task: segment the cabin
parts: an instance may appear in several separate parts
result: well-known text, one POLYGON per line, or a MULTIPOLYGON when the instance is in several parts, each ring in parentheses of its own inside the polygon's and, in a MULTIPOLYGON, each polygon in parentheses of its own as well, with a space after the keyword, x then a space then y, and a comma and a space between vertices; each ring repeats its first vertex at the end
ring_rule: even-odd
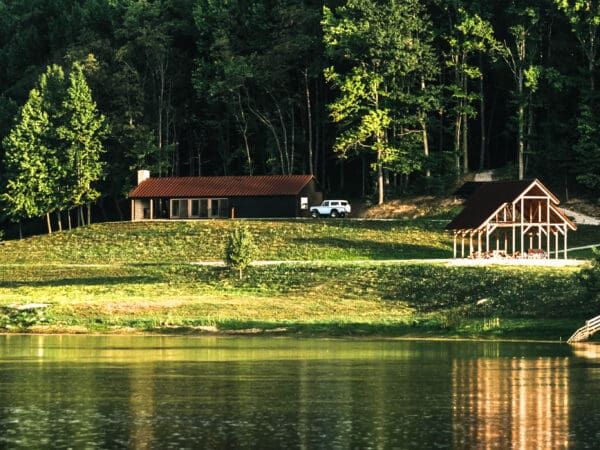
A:
POLYGON ((221 218, 278 218, 307 216, 311 205, 320 204, 323 198, 323 193, 316 179, 311 175, 261 176, 180 177, 165 177, 151 178, 148 170, 140 170, 138 174, 138 184, 129 195, 131 203, 131 221, 163 219, 198 219, 221 218))
POLYGON ((558 208, 559 200, 537 179, 531 181, 481 182, 466 201, 464 209, 445 227, 454 233, 453 256, 457 258, 460 245, 460 257, 478 258, 501 257, 532 258, 549 258, 553 256, 558 259, 561 255, 567 260, 568 232, 576 230, 576 225, 558 208))

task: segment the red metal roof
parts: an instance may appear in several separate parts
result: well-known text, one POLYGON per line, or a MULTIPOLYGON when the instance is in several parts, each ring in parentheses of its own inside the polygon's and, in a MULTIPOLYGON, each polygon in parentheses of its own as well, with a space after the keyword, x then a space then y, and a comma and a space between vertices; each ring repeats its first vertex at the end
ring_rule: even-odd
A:
POLYGON ((299 194, 306 185, 314 178, 310 175, 288 175, 286 176, 233 176, 211 177, 175 177, 149 178, 141 183, 129 194, 129 198, 151 198, 168 197, 172 198, 191 197, 235 197, 258 196, 286 196, 299 194))

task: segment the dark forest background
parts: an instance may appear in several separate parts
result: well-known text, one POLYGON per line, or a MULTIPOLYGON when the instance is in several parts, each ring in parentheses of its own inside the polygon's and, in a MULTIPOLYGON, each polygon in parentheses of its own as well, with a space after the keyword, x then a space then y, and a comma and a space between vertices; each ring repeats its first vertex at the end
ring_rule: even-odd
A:
MULTIPOLYGON (((21 118, 19 112, 48 66, 81 67, 99 111, 105 118, 107 132, 102 138, 103 176, 95 182, 104 216, 128 218, 126 195, 135 184, 136 169, 149 169, 153 176, 174 176, 313 173, 330 195, 377 197, 377 165, 381 166, 386 196, 404 193, 447 193, 470 171, 501 168, 509 177, 540 178, 560 195, 597 195, 600 189, 600 122, 595 81, 599 40, 600 8, 597 1, 538 0, 518 1, 422 1, 216 0, 0 0, 0 139, 3 143, 21 118), (367 116, 382 119, 365 132, 359 130, 367 116)), ((10 174, 3 170, 5 185, 10 174)))

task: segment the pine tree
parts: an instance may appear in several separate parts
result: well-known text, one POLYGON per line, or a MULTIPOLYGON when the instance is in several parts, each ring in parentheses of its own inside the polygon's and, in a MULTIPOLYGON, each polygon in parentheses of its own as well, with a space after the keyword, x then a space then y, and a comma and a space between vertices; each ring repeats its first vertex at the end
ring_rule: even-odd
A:
POLYGON ((225 264, 231 268, 239 271, 239 278, 242 279, 243 271, 245 269, 249 266, 255 257, 256 249, 252 235, 248 229, 244 227, 236 227, 227 238, 225 246, 224 256, 225 264))
POLYGON ((41 77, 39 85, 30 92, 28 100, 22 109, 18 122, 4 141, 5 155, 5 165, 7 184, 2 197, 7 207, 8 214, 15 222, 45 214, 47 218, 48 233, 52 232, 49 214, 55 209, 58 203, 57 194, 59 190, 57 183, 57 173, 61 170, 58 161, 58 147, 53 123, 58 114, 51 107, 60 96, 60 86, 65 77, 59 66, 50 66, 41 77))
POLYGON ((100 179, 103 173, 103 164, 100 158, 105 151, 101 140, 107 132, 104 115, 99 114, 80 64, 75 63, 69 76, 69 86, 66 93, 66 98, 62 105, 64 116, 63 124, 56 130, 64 148, 62 158, 65 164, 66 169, 60 182, 65 194, 63 201, 64 206, 71 206, 80 207, 97 199, 100 195, 98 191, 92 187, 92 183, 100 179))

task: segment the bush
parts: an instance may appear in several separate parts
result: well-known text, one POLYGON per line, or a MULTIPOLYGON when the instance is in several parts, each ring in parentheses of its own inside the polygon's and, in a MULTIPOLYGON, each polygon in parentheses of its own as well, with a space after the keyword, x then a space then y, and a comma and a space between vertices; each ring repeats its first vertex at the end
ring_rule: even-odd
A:
POLYGON ((253 237, 249 230, 245 227, 236 227, 227 238, 224 251, 224 260, 226 265, 231 268, 239 271, 239 278, 242 279, 243 274, 243 270, 249 266, 255 257, 257 250, 253 237))
POLYGON ((580 275, 580 279, 585 290, 586 301, 591 301, 600 304, 600 248, 593 248, 594 260, 591 268, 583 270, 580 275))
POLYGON ((34 325, 43 324, 46 320, 43 308, 38 308, 34 307, 30 308, 20 308, 8 306, 0 306, 0 329, 12 329, 16 328, 21 329, 34 325))

